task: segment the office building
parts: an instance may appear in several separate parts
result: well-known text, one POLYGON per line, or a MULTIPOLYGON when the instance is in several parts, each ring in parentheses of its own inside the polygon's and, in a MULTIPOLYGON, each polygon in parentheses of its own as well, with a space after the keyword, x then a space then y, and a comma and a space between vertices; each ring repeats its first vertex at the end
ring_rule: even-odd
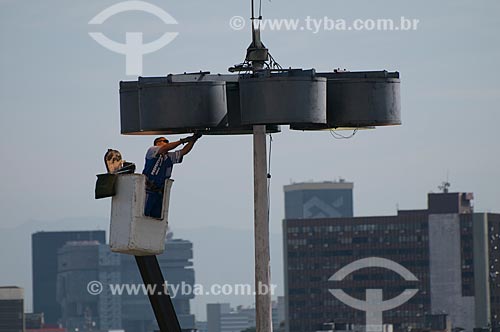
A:
POLYGON ((208 332, 240 332, 255 325, 255 317, 252 321, 247 314, 232 310, 229 303, 209 303, 207 306, 207 328, 208 332))
MULTIPOLYGON (((235 309, 231 308, 229 303, 215 303, 211 304, 207 304, 207 328, 208 332, 227 332, 240 331, 248 328, 252 328, 256 326, 256 312, 255 307, 249 307, 239 306, 235 309)), ((280 331, 280 326, 284 326, 284 297, 280 296, 277 301, 272 301, 272 317, 273 331, 280 331)))
POLYGON ((195 323, 196 325, 195 329, 196 327, 197 332, 208 332, 208 326, 206 321, 196 321, 195 323))
POLYGON ((108 246, 97 241, 70 241, 58 250, 57 300, 61 306, 61 321, 64 327, 71 331, 87 331, 98 330, 105 331, 115 329, 120 329, 122 325, 121 296, 112 294, 108 285, 120 285, 120 255, 111 252, 108 246), (88 286, 94 283, 99 283, 96 289, 88 286))
MULTIPOLYGON (((43 232, 33 234, 33 244, 38 248, 51 239, 56 239, 61 244, 54 257, 56 263, 54 289, 54 296, 57 306, 52 312, 59 322, 70 331, 98 330, 123 329, 129 332, 149 332, 158 328, 147 293, 142 291, 143 282, 133 256, 113 253, 105 243, 105 232, 43 232), (111 289, 106 285, 129 285, 138 291, 124 292, 120 295, 111 295, 111 289), (104 286, 101 294, 93 295, 88 292, 87 284, 92 281, 99 281, 104 286), (68 240, 73 236, 81 239, 74 241, 68 240)), ((185 285, 192 289, 194 285, 193 254, 191 242, 173 238, 169 232, 164 254, 156 256, 167 282, 174 285, 185 285)), ((195 325, 194 315, 190 313, 190 301, 195 294, 178 292, 172 300, 182 329, 193 329, 195 325)), ((50 267, 51 263, 48 258, 56 244, 51 243, 45 255, 38 255, 32 259, 37 268, 37 275, 52 275, 41 267, 42 260, 50 267)), ((38 294, 43 293, 37 290, 38 294)), ((39 279, 38 284, 42 284, 39 279)))
POLYGON ((44 326, 44 317, 43 313, 25 313, 25 326, 26 330, 42 329, 44 326))
POLYGON ((28 332, 67 332, 67 329, 57 325, 49 325, 44 323, 44 317, 43 313, 25 313, 25 331, 28 332))
POLYGON ((193 292, 188 291, 193 288, 195 283, 195 275, 193 267, 193 243, 189 241, 180 239, 173 239, 173 233, 168 233, 164 254, 158 256, 159 264, 163 272, 165 278, 168 284, 177 285, 184 285, 184 289, 189 292, 178 291, 172 299, 173 304, 181 326, 184 329, 191 329, 195 328, 195 316, 191 314, 190 300, 195 298, 193 292))
POLYGON ((353 217, 353 184, 342 179, 335 182, 320 182, 296 183, 284 186, 285 204, 285 219, 309 219, 326 218, 349 217, 353 217))
POLYGON ((274 331, 280 331, 279 327, 284 327, 285 321, 285 297, 283 296, 278 296, 276 302, 273 302, 272 312, 273 328, 274 331))
POLYGON ((383 323, 392 324, 396 332, 427 328, 426 317, 435 314, 447 314, 453 328, 462 328, 468 331, 490 325, 495 329, 500 325, 500 214, 484 213, 473 213, 472 194, 447 192, 428 195, 428 209, 422 210, 398 211, 397 215, 391 216, 311 219, 285 219, 283 223, 284 245, 284 261, 287 332, 303 332, 320 330, 327 323, 365 325, 367 312, 353 308, 336 298, 330 290, 340 289, 349 296, 364 301, 368 294, 367 288, 382 293, 384 300, 392 299, 408 289, 416 289, 418 293, 397 307, 383 311, 383 323), (386 266, 368 264, 366 260, 362 261, 364 265, 351 271, 338 280, 331 277, 345 266, 362 259, 371 258, 370 262, 381 262, 373 257, 383 258, 401 266, 413 274, 417 280, 413 280, 389 269, 394 269, 394 263, 386 266))
POLYGON ((69 241, 90 241, 94 240, 100 243, 105 243, 105 231, 71 231, 67 232, 39 232, 32 234, 32 275, 33 297, 33 311, 37 313, 44 313, 45 324, 56 325, 61 317, 61 309, 59 304, 56 299, 57 263, 57 251, 69 241))
MULTIPOLYGON (((192 242, 185 240, 173 238, 173 233, 168 233, 164 253, 157 256, 158 261, 164 277, 168 284, 178 287, 179 291, 172 298, 172 302, 176 311, 177 316, 182 329, 191 329, 195 328, 195 317, 190 312, 190 300, 194 298, 193 292, 182 292, 182 284, 186 290, 193 289, 195 280, 192 260, 193 256, 193 246, 192 242)), ((147 332, 157 329, 156 321, 147 295, 142 294, 134 295, 124 295, 122 297, 122 306, 123 316, 122 320, 123 328, 128 332, 147 332)), ((121 255, 121 273, 122 283, 129 284, 141 284, 142 280, 133 256, 125 255, 121 255)))
POLYGON ((0 287, 0 332, 25 332, 24 321, 24 290, 21 288, 13 286, 6 286, 4 287, 0 287))

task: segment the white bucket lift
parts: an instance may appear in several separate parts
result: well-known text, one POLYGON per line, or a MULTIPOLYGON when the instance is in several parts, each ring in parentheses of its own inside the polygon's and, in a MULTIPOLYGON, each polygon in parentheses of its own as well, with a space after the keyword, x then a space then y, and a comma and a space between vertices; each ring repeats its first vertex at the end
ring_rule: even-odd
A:
POLYGON ((144 216, 144 212, 146 193, 146 179, 145 175, 139 174, 124 174, 118 176, 116 182, 116 195, 112 197, 110 236, 110 245, 111 251, 138 256, 156 255, 164 252, 166 235, 168 224, 169 197, 173 180, 166 180, 164 190, 162 212, 162 218, 160 219, 144 216))

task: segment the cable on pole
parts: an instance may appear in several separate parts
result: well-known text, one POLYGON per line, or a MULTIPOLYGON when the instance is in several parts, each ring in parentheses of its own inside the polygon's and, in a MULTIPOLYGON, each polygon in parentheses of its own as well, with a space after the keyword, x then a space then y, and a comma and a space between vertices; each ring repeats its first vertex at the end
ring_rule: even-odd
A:
POLYGON ((357 133, 358 129, 357 127, 356 129, 354 129, 352 134, 347 136, 341 134, 334 130, 330 130, 330 133, 333 138, 338 139, 349 139, 351 138, 357 133))
POLYGON ((273 140, 271 132, 269 135, 269 150, 268 163, 267 182, 267 186, 268 206, 268 222, 270 219, 270 214, 271 200, 270 196, 271 178, 271 167, 272 147, 272 142, 273 140))

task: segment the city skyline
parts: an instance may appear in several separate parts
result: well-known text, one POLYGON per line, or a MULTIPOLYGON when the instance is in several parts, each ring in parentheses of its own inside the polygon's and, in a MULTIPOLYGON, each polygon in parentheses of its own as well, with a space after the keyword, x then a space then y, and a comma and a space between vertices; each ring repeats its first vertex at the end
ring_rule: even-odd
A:
MULTIPOLYGON (((448 213, 446 209, 454 209, 453 204, 454 200, 448 200, 448 202, 452 202, 449 208, 446 206, 450 204, 445 202, 447 201, 440 198, 446 195, 452 196, 457 194, 455 193, 450 193, 448 194, 429 194, 429 211, 437 211, 433 213, 448 213)), ((402 216, 409 215, 411 221, 411 214, 414 214, 420 218, 424 216, 425 210, 419 209, 413 209, 409 211, 402 210, 398 211, 397 217, 402 216)), ((459 197, 463 197, 461 200, 467 204, 462 203, 460 212, 464 209, 462 213, 470 213, 469 209, 472 205, 468 202, 474 197, 470 194, 466 195, 464 194, 459 197)), ((395 214, 390 216, 371 216, 370 218, 362 217, 354 217, 354 219, 359 220, 375 220, 387 218, 392 219, 396 218, 395 214)), ((311 220, 317 220, 322 226, 324 221, 333 220, 337 220, 341 223, 346 223, 344 222, 348 219, 344 218, 328 219, 329 218, 315 219, 311 220)), ((50 232, 40 232, 35 234, 43 235, 45 233, 50 236, 50 232)), ((231 301, 234 306, 241 304, 237 302, 231 301)), ((474 212, 479 215, 483 212, 475 210, 474 212)), ((469 287, 470 281, 471 280, 467 280, 468 284, 462 287, 469 287)), ((273 270, 275 275, 281 271, 273 270)), ((203 316, 199 315, 197 321, 203 316)), ((64 233, 71 233, 69 232, 61 232, 64 233)), ((499 214, 492 216, 499 216, 499 214)), ((215 301, 218 302, 223 302, 221 301, 215 301)), ((307 221, 308 219, 303 220, 307 221)), ((448 212, 452 212, 451 210, 448 212)))
MULTIPOLYGON (((252 246, 252 233, 249 231, 240 231, 227 229, 213 228, 203 228, 195 232, 191 229, 174 229, 176 235, 182 238, 188 239, 194 242, 194 265, 198 266, 197 273, 197 282, 208 285, 216 283, 225 282, 234 284, 242 282, 252 283, 251 270, 251 264, 246 264, 240 265, 239 271, 232 272, 223 266, 220 267, 221 271, 225 271, 224 278, 220 278, 218 273, 212 273, 212 265, 209 261, 211 257, 223 255, 227 255, 225 244, 218 241, 216 245, 206 238, 211 233, 213 237, 222 235, 223 238, 233 238, 230 242, 230 246, 242 250, 248 246, 252 246)), ((277 292, 277 296, 283 295, 283 288, 284 290, 282 267, 283 266, 281 237, 281 233, 272 233, 271 249, 272 251, 272 283, 278 285, 277 292)), ((253 304, 254 300, 252 296, 242 297, 228 297, 198 296, 192 304, 192 309, 199 320, 204 317, 205 304, 213 302, 230 302, 233 306, 242 305, 248 306, 253 304)), ((13 281, 6 284, 14 284, 22 286, 26 289, 26 310, 30 311, 34 308, 31 307, 32 300, 31 295, 31 278, 27 278, 25 283, 17 283, 13 281)), ((72 224, 66 221, 55 226, 55 229, 47 229, 47 231, 60 231, 65 226, 67 227, 72 224)), ((252 253, 246 253, 246 258, 242 261, 252 261, 252 253)), ((15 270, 14 275, 18 276, 24 270, 20 267, 15 270)), ((398 210, 394 210, 390 215, 394 215, 398 210)), ((414 206, 419 209, 424 207, 414 206)), ((26 251, 28 257, 31 254, 26 251)), ((233 256, 233 261, 237 258, 233 256)), ((31 272, 26 274, 31 276, 31 272)), ((14 242, 20 242, 14 239, 14 242)), ((6 239, 5 243, 10 239, 6 239)), ((20 262, 17 258, 16 262, 20 262)), ((10 280, 15 280, 14 277, 10 280)))

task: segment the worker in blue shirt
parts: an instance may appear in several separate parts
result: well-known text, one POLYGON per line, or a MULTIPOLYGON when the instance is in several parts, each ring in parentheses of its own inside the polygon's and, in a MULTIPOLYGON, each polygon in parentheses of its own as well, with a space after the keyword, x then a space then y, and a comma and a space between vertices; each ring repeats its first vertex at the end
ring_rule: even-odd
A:
POLYGON ((184 156, 191 151, 195 143, 201 136, 199 133, 194 135, 174 142, 170 142, 164 137, 159 137, 154 140, 154 146, 150 147, 147 152, 145 158, 145 166, 142 174, 146 175, 146 199, 144 215, 156 218, 161 218, 163 199, 164 185, 166 180, 170 178, 172 173, 173 165, 182 162, 184 156), (183 144, 187 144, 182 149, 174 151, 170 151, 183 144))

